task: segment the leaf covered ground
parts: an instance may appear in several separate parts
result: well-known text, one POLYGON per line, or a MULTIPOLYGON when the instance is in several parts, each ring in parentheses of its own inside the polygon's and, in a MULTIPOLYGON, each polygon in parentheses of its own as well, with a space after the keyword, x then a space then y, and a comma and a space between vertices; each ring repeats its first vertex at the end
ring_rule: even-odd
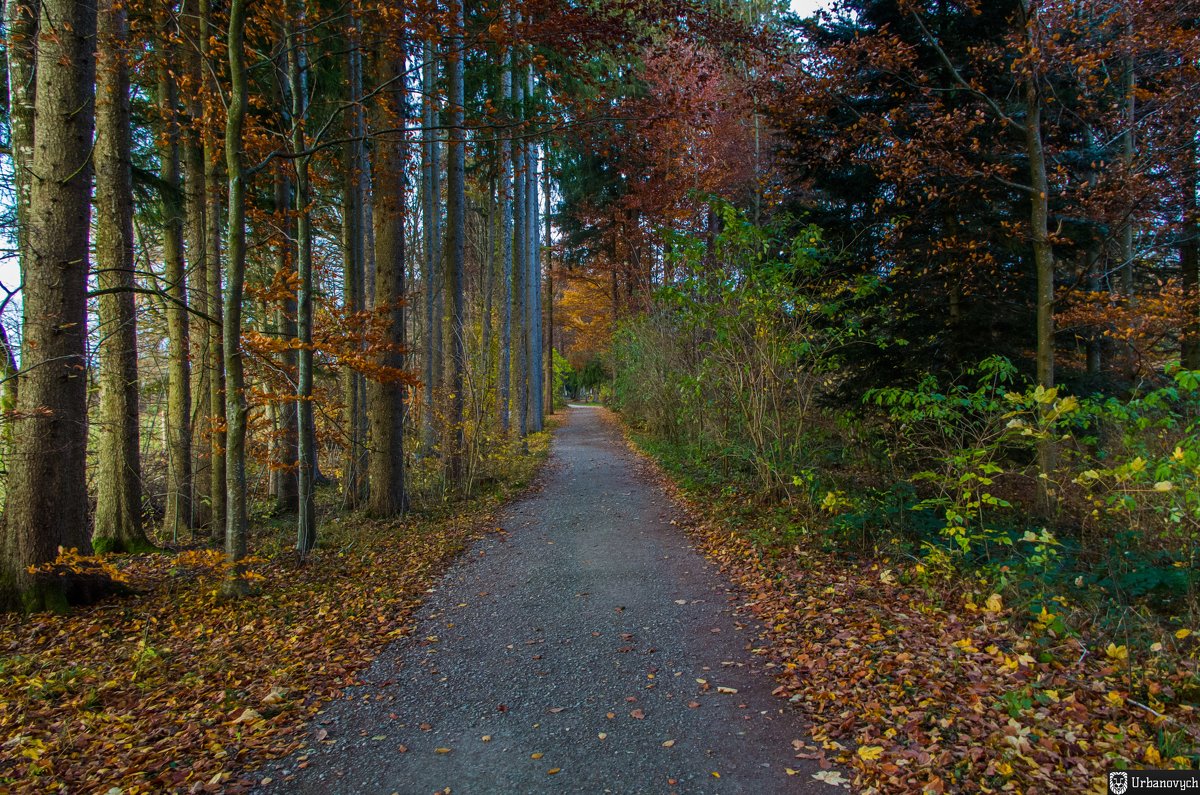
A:
POLYGON ((916 562, 883 557, 852 559, 820 551, 816 545, 803 543, 783 549, 757 546, 728 521, 736 508, 709 490, 685 491, 664 474, 662 484, 691 509, 693 541, 738 585, 745 598, 742 608, 757 617, 767 629, 757 653, 767 656, 780 684, 776 694, 797 704, 810 716, 817 748, 798 748, 800 756, 839 762, 854 768, 854 788, 867 792, 1097 792, 1107 792, 1105 775, 1116 767, 1187 768, 1194 765, 1200 742, 1198 636, 1186 628, 1167 633, 1147 648, 1133 650, 1119 639, 1087 637, 1064 630, 1052 607, 1028 622, 1006 607, 1000 594, 974 593, 968 581, 935 575, 916 562))
POLYGON ((405 635, 415 608, 445 569, 472 539, 491 528, 490 515, 503 497, 529 478, 536 463, 545 457, 546 436, 533 437, 533 454, 512 466, 512 479, 493 495, 457 507, 394 523, 372 522, 353 516, 331 518, 322 525, 321 544, 302 566, 288 550, 254 564, 256 595, 236 601, 220 599, 221 555, 214 551, 146 554, 117 562, 134 593, 61 615, 0 618, 0 790, 39 792, 239 792, 250 786, 243 774, 263 761, 290 753, 299 746, 306 721, 324 703, 339 696, 388 641, 405 635))

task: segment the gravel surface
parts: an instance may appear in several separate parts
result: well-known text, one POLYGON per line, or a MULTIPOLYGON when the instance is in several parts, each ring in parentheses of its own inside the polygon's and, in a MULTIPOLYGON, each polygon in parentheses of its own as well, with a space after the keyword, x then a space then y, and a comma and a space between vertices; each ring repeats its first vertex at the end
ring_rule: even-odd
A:
POLYGON ((655 484, 598 408, 573 408, 556 436, 541 488, 513 504, 498 517, 504 531, 477 543, 429 596, 411 636, 391 644, 363 675, 363 684, 319 714, 310 726, 310 748, 259 773, 272 793, 820 793, 834 795, 842 789, 813 779, 816 763, 794 757, 792 740, 809 738, 799 713, 770 694, 774 684, 749 653, 758 629, 733 613, 730 588, 670 521, 682 513, 655 484))

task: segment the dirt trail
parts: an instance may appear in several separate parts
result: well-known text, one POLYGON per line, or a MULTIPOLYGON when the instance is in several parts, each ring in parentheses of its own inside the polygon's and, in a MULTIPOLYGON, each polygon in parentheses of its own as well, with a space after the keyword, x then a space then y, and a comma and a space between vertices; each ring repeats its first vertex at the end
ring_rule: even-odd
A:
POLYGON ((429 597, 412 635, 388 647, 345 699, 330 706, 312 723, 307 757, 282 760, 260 775, 272 777, 271 792, 306 793, 470 793, 837 793, 842 789, 813 779, 814 764, 793 757, 792 739, 807 737, 800 714, 770 694, 773 684, 749 653, 757 632, 733 614, 727 586, 671 521, 680 511, 651 480, 599 409, 573 408, 556 436, 542 488, 508 507, 499 519, 507 534, 490 536, 473 547, 429 597))

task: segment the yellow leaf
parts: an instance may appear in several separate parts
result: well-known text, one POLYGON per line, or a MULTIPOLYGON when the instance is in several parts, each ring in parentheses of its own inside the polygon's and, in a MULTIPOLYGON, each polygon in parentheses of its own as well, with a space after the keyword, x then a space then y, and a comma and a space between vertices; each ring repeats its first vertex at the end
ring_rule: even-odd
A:
POLYGON ((450 748, 440 747, 435 749, 435 754, 446 754, 451 752, 450 748))
POLYGON ((539 752, 535 752, 530 755, 530 759, 538 760, 542 758, 543 757, 543 753, 539 752))
POLYGON ((989 596, 986 602, 986 609, 990 612, 996 613, 1000 612, 1003 608, 1002 598, 1000 594, 994 593, 989 596))
POLYGON ((1124 705, 1124 698, 1118 693, 1114 691, 1110 691, 1105 695, 1106 700, 1111 706, 1119 708, 1124 705))
POLYGON ((561 768, 559 768, 555 767, 548 770, 547 773, 549 775, 554 775, 558 774, 561 770, 561 768))
POLYGON ((1111 643, 1106 647, 1105 654, 1111 659, 1118 661, 1125 661, 1128 657, 1128 650, 1126 646, 1123 645, 1119 646, 1111 643))
POLYGON ((670 748, 671 747, 675 744, 675 740, 667 740, 662 743, 662 747, 670 748))
POLYGON ((1191 634, 1191 630, 1187 629, 1181 629, 1175 632, 1175 637, 1181 640, 1187 638, 1191 634))
POLYGON ((859 746, 857 753, 860 758, 865 761, 873 761, 881 758, 883 753, 883 748, 879 746, 859 746))

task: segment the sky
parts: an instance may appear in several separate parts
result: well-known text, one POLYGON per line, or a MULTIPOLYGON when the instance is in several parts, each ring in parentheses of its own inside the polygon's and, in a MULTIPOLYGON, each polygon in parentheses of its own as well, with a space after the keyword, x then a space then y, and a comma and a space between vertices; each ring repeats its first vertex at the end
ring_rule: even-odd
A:
POLYGON ((818 9, 830 5, 829 0, 790 0, 790 6, 792 11, 803 16, 808 16, 818 9))

